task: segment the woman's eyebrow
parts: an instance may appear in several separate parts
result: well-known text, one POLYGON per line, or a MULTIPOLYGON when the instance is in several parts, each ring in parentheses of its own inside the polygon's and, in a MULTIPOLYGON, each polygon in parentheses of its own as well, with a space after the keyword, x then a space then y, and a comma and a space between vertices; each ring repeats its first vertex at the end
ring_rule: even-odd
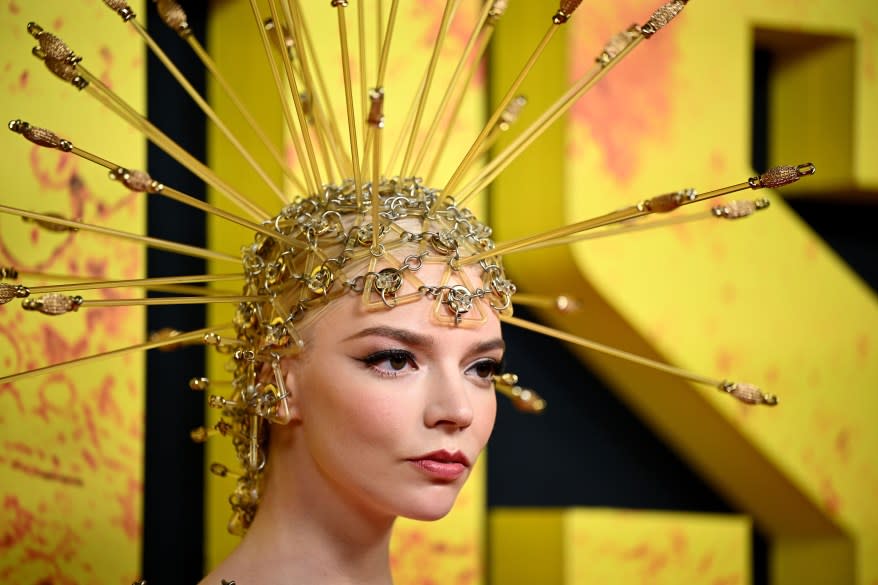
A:
POLYGON ((474 354, 492 351, 498 349, 505 351, 506 346, 504 340, 498 337, 494 339, 474 344, 469 352, 474 354))
POLYGON ((365 337, 376 336, 392 339, 413 347, 424 348, 429 348, 434 345, 434 341, 432 337, 420 334, 409 330, 390 327, 388 326, 375 326, 366 328, 346 338, 342 341, 348 341, 365 337))

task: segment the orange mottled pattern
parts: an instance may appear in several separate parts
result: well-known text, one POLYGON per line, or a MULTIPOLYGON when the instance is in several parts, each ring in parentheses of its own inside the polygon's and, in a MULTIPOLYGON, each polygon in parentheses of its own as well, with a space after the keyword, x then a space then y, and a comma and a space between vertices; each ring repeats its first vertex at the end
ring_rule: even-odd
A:
POLYGON ((683 584, 716 585, 749 585, 751 581, 751 522, 746 516, 577 507, 570 508, 494 508, 490 520, 490 558, 492 575, 496 582, 508 585, 528 585, 532 583, 554 583, 568 585, 598 585, 622 583, 628 585, 672 585, 683 584))
POLYGON ((479 564, 472 561, 480 552, 480 544, 470 535, 465 535, 462 542, 439 538, 426 525, 418 528, 400 528, 394 536, 395 542, 394 553, 391 558, 392 571, 396 582, 412 585, 474 585, 481 582, 481 572, 479 564))
MULTIPOLYGON (((32 378, 0 384, 0 581, 7 583, 130 583, 138 573, 141 536, 142 464, 142 355, 130 355, 90 366, 72 367, 32 378)), ((87 97, 55 79, 29 52, 35 43, 24 28, 31 19, 64 39, 102 80, 138 103, 143 76, 141 51, 118 42, 131 34, 102 3, 81 0, 32 3, 6 2, 0 6, 0 104, 7 119, 19 117, 37 126, 47 127, 81 147, 120 157, 118 163, 141 167, 145 163, 142 142, 129 130, 104 124, 108 116, 87 97), (95 35, 92 26, 103 27, 107 34, 95 35)), ((143 200, 107 179, 106 171, 73 156, 33 145, 5 130, 0 135, 3 205, 47 212, 128 231, 140 231, 143 220, 143 200)), ((95 308, 55 317, 22 311, 17 300, 0 307, 0 376, 74 359, 142 341, 143 312, 132 308, 95 308)), ((17 282, 30 286, 66 282, 37 276, 32 273, 67 275, 93 280, 140 277, 144 268, 142 247, 87 233, 56 233, 6 214, 0 216, 0 266, 13 266, 22 274, 17 282)), ((137 291, 82 291, 85 299, 123 298, 142 294, 137 291)))
POLYGON ((446 517, 436 522, 420 522, 403 519, 397 522, 391 542, 391 564, 394 581, 397 585, 478 585, 484 582, 482 566, 485 510, 485 466, 483 459, 476 466, 467 484, 459 496, 451 513, 446 517))
MULTIPOLYGON (((588 147, 599 152, 605 172, 624 183, 637 174, 642 154, 637 146, 642 142, 659 143, 667 138, 671 129, 671 103, 674 93, 673 62, 679 51, 672 24, 647 41, 646 46, 625 58, 582 99, 571 108, 569 132, 587 134, 591 143, 588 147)), ((572 82, 578 79, 591 68, 604 43, 634 23, 643 24, 650 11, 649 6, 638 0, 620 0, 600 6, 590 6, 570 20, 569 49, 569 74, 572 82)), ((578 146, 574 145, 570 156, 577 156, 578 146)))
POLYGON ((566 583, 575 584, 598 583, 617 583, 658 585, 688 583, 711 585, 746 585, 750 582, 750 523, 741 516, 729 516, 590 509, 574 509, 566 512, 566 530, 569 553, 565 559, 568 577, 566 583))

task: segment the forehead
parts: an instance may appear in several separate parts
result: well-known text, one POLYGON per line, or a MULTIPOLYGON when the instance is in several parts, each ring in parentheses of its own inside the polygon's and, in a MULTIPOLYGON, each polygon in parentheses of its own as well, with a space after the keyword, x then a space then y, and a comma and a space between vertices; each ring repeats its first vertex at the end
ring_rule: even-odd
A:
MULTIPOLYGON (((400 292, 401 303, 395 298, 388 299, 389 306, 381 301, 373 291, 346 294, 334 300, 303 323, 304 337, 309 341, 340 341, 365 329, 386 328, 402 329, 433 337, 444 342, 451 342, 455 340, 478 341, 501 338, 500 323, 497 313, 491 306, 488 298, 474 299, 472 308, 456 323, 452 312, 440 299, 417 290, 417 283, 406 282, 400 292)), ((449 279, 446 264, 426 264, 417 272, 417 281, 429 287, 453 285, 462 278, 467 282, 475 276, 474 271, 467 268, 449 279)))
POLYGON ((381 338, 406 346, 453 354, 468 352, 472 347, 483 346, 502 347, 502 338, 499 319, 493 311, 487 310, 484 322, 468 326, 456 326, 437 321, 433 316, 434 303, 426 298, 391 309, 376 311, 365 311, 356 297, 349 296, 343 299, 308 326, 305 331, 306 351, 313 349, 318 352, 332 348, 349 341, 381 338))

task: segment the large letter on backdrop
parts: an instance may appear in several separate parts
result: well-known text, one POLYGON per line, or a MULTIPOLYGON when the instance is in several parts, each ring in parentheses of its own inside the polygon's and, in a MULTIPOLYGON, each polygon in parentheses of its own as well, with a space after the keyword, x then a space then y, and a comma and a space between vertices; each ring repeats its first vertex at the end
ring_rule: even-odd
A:
MULTIPOLYGON (((878 577, 878 514, 872 502, 878 486, 878 429, 873 420, 878 408, 878 360, 875 355, 878 314, 874 293, 773 194, 771 209, 746 220, 732 223, 707 220, 641 234, 587 241, 569 250, 540 250, 507 259, 514 279, 523 291, 550 294, 562 286, 585 301, 582 313, 555 323, 579 334, 702 373, 756 383, 781 397, 776 409, 745 407, 712 390, 690 385, 607 357, 583 356, 613 384, 618 394, 735 506, 748 513, 772 541, 771 570, 776 583, 873 583, 878 577)), ((691 3, 673 23, 639 47, 572 110, 565 124, 553 129, 501 177, 492 206, 499 242, 617 209, 652 196, 694 186, 701 192, 742 182, 754 174, 750 166, 753 56, 756 45, 784 48, 772 81, 771 155, 789 157, 771 164, 816 163, 817 173, 808 189, 873 196, 878 185, 878 125, 876 75, 876 9, 874 3, 716 1, 691 3), (527 203, 539 193, 541 214, 527 203), (844 61, 846 50, 850 60, 840 69, 824 63, 844 61)), ((557 67, 526 87, 531 118, 566 89, 571 77, 585 71, 610 36, 636 22, 642 24, 658 3, 633 0, 589 5, 572 20, 567 49, 550 55, 557 67)), ((527 56, 541 11, 537 3, 517 3, 510 8, 496 56, 499 96, 527 56)))

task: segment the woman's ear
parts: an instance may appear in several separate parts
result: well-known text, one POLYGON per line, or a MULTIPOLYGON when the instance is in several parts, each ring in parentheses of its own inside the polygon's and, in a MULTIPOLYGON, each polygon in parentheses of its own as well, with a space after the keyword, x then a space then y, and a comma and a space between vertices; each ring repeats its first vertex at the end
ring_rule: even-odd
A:
POLYGON ((277 390, 277 403, 270 421, 275 424, 285 425, 295 421, 301 420, 299 407, 296 377, 294 373, 294 364, 292 359, 275 359, 271 364, 277 390))

